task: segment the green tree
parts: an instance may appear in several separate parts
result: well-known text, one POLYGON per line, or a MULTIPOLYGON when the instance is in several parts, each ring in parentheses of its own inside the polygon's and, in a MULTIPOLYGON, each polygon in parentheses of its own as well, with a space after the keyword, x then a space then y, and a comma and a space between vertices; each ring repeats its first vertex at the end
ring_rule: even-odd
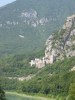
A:
POLYGON ((5 97, 5 93, 2 89, 0 85, 0 100, 6 100, 5 97))
POLYGON ((69 96, 68 100, 75 100, 75 83, 72 83, 69 88, 69 96))

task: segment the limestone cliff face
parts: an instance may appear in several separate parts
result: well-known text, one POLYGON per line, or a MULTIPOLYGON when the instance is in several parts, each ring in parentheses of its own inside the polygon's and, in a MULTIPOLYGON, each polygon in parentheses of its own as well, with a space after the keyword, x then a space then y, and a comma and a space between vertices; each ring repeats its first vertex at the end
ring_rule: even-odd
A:
POLYGON ((34 65, 39 68, 41 68, 45 66, 45 64, 51 64, 55 62, 55 61, 62 60, 66 57, 70 57, 75 56, 75 15, 71 15, 73 16, 68 17, 65 23, 61 29, 62 30, 60 30, 57 32, 52 34, 47 40, 45 46, 46 44, 45 55, 42 59, 40 59, 34 58, 36 59, 31 61, 31 66, 34 65))
POLYGON ((55 57, 57 61, 58 60, 60 59, 61 60, 65 58, 63 57, 68 57, 75 56, 75 15, 71 15, 73 16, 67 18, 67 20, 63 26, 61 30, 60 30, 56 33, 55 33, 51 36, 50 36, 46 42, 46 52, 45 50, 46 54, 50 52, 51 55, 52 53, 55 57))

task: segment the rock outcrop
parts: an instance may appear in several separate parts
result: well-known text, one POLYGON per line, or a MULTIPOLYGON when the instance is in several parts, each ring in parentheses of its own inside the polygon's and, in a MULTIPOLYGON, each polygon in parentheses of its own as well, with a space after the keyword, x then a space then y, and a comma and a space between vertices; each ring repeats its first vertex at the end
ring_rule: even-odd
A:
POLYGON ((69 17, 68 16, 67 20, 63 26, 61 30, 60 29, 57 33, 53 33, 47 40, 45 46, 46 44, 45 55, 42 59, 35 58, 35 60, 31 60, 30 65, 31 63, 31 66, 35 65, 36 67, 41 68, 45 66, 47 64, 53 64, 55 61, 62 60, 66 57, 70 57, 75 56, 75 15, 73 15, 69 17))
POLYGON ((75 71, 75 66, 70 70, 71 71, 75 71))

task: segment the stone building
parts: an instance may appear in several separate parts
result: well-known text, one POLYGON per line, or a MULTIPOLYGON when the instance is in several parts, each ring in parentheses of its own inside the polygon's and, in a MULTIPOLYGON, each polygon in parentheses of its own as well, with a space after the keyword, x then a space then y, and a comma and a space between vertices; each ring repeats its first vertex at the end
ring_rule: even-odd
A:
POLYGON ((52 53, 51 55, 48 51, 48 53, 45 52, 45 55, 42 59, 36 58, 33 60, 31 60, 30 65, 33 66, 33 65, 37 67, 37 68, 41 68, 45 66, 47 64, 53 64, 55 60, 55 55, 52 53))
POLYGON ((55 38, 54 35, 56 34, 54 34, 50 36, 49 37, 47 40, 45 46, 46 44, 45 54, 43 58, 42 59, 38 58, 33 59, 35 60, 31 60, 30 65, 33 66, 33 65, 37 67, 37 68, 41 68, 45 66, 47 64, 53 64, 54 62, 60 60, 58 59, 63 60, 64 58, 64 56, 69 57, 70 56, 74 56, 75 54, 75 49, 74 51, 72 50, 71 49, 72 45, 74 45, 75 44, 75 40, 72 41, 71 38, 71 36, 75 36, 75 28, 74 30, 75 24, 75 15, 70 16, 72 17, 67 17, 67 19, 65 23, 62 28, 62 30, 65 30, 61 32, 63 32, 62 35, 60 34, 62 36, 62 40, 61 38, 59 39, 55 38))
POLYGON ((35 60, 31 60, 30 65, 33 66, 33 65, 37 67, 37 68, 41 68, 45 66, 45 62, 44 59, 35 58, 35 60))

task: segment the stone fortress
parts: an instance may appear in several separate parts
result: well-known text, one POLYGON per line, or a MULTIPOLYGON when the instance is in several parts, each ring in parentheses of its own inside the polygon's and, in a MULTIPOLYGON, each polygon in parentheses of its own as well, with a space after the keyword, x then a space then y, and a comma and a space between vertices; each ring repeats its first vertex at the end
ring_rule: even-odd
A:
POLYGON ((75 56, 75 47, 74 49, 75 43, 75 37, 74 39, 75 35, 75 15, 71 15, 73 16, 67 17, 67 21, 66 21, 61 30, 59 30, 58 34, 59 32, 59 34, 57 38, 56 37, 57 34, 52 34, 47 40, 45 46, 46 44, 45 55, 42 59, 38 58, 36 58, 33 60, 31 60, 30 65, 33 66, 33 65, 37 67, 37 68, 41 68, 45 66, 47 64, 52 64, 56 61, 59 60, 63 60, 65 56, 66 57, 75 56))

